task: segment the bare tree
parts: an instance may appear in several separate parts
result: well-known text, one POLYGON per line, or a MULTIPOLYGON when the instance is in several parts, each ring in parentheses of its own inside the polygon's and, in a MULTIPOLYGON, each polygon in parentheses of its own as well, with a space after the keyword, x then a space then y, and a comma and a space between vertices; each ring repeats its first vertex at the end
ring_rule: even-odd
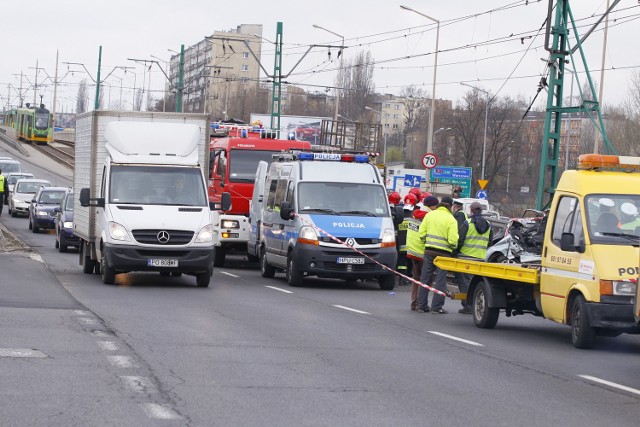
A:
POLYGON ((369 51, 364 52, 360 51, 352 60, 345 61, 338 74, 335 85, 341 88, 340 111, 342 115, 352 118, 355 121, 359 121, 366 116, 365 106, 369 105, 374 93, 375 87, 373 80, 374 65, 374 61, 369 51))
POLYGON ((403 87, 400 96, 402 97, 404 106, 402 136, 402 149, 405 150, 407 145, 407 136, 420 129, 425 129, 427 124, 428 107, 425 103, 425 92, 413 85, 409 86, 403 87))
POLYGON ((78 92, 76 102, 76 114, 87 112, 87 82, 84 78, 80 83, 78 88, 78 92))

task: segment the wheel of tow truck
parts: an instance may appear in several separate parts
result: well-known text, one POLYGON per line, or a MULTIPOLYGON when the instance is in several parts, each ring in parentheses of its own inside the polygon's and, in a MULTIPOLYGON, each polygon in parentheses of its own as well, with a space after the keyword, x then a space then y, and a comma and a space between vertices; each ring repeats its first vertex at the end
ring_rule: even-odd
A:
POLYGON ((104 252, 102 254, 100 265, 101 273, 102 280, 104 284, 114 284, 116 275, 114 270, 108 264, 104 252))
POLYGON ((266 249, 262 246, 260 253, 260 264, 261 276, 267 278, 273 278, 275 275, 275 268, 268 264, 266 257, 266 249))
POLYGON ((294 258, 290 252, 287 258, 286 280, 289 285, 293 287, 297 287, 302 285, 304 276, 303 272, 298 269, 295 263, 294 258))
POLYGON ((488 299, 489 289, 486 284, 479 284, 474 291, 472 305, 472 312, 475 325, 480 328, 487 329, 491 329, 495 327, 497 323, 499 315, 499 308, 488 307, 488 299))
POLYGON ((214 249, 214 266, 217 267, 223 267, 225 262, 226 252, 224 248, 220 246, 215 246, 214 249))
POLYGON ((210 282, 211 275, 212 273, 210 269, 209 271, 208 271, 204 273, 200 273, 196 274, 196 283, 197 287, 201 287, 205 288, 209 286, 210 282))
POLYGON ((381 290, 393 290, 395 286, 396 280, 396 276, 393 274, 389 274, 385 275, 382 275, 378 277, 379 286, 381 290))
POLYGON ((596 337, 596 332, 595 328, 591 327, 586 310, 586 305, 584 297, 582 295, 578 295, 574 300, 571 313, 572 341, 574 347, 581 349, 588 349, 593 347, 596 337))

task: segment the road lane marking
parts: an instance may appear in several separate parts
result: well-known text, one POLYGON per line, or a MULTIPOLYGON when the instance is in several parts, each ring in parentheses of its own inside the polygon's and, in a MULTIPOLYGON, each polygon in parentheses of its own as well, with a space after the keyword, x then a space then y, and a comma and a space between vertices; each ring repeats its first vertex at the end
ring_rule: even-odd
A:
POLYGON ((605 380, 596 377, 585 375, 577 375, 580 377, 587 380, 609 386, 614 388, 632 393, 640 396, 640 390, 629 387, 619 384, 605 380))
POLYGON ((275 290, 285 293, 292 294, 293 292, 291 291, 276 287, 267 285, 264 286, 266 287, 275 290))
POLYGON ((146 404, 141 404, 142 408, 149 418, 158 419, 181 419, 180 415, 175 412, 174 410, 166 406, 153 403, 144 403, 146 404))
POLYGON ((128 356, 107 356, 108 359, 113 366, 120 368, 129 368, 136 367, 136 366, 132 358, 128 356))
POLYGON ((429 333, 446 338, 461 342, 475 346, 483 346, 485 345, 476 342, 464 339, 450 335, 435 331, 428 331, 429 333))
POLYGON ((90 312, 83 310, 74 310, 74 312, 76 315, 80 315, 85 316, 90 315, 90 312))
POLYGON ((84 317, 79 317, 75 319, 82 324, 96 324, 97 322, 97 320, 92 318, 84 317))
POLYGON ((227 272, 223 271, 221 271, 221 273, 235 278, 239 278, 240 276, 227 272))
POLYGON ((98 341, 97 344, 103 349, 101 350, 110 351, 117 351, 119 348, 115 342, 109 341, 98 341))
POLYGON ((333 305, 334 307, 357 313, 362 314, 370 314, 370 313, 363 311, 340 305, 333 305))
POLYGON ((121 376, 121 379, 124 381, 125 385, 134 391, 139 392, 149 392, 153 387, 153 385, 149 379, 145 377, 139 376, 121 376))

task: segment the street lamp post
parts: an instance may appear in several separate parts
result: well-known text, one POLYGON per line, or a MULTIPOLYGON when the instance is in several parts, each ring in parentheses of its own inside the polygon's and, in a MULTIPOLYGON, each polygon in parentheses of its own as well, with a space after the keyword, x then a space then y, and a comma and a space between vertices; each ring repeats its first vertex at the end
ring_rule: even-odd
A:
MULTIPOLYGON (((336 88, 335 112, 334 113, 334 121, 337 121, 338 117, 339 108, 340 90, 339 83, 336 88)), ((315 28, 323 30, 331 34, 341 38, 342 42, 341 43, 341 52, 344 47, 344 36, 341 35, 316 24, 311 25, 315 28)), ((344 55, 340 53, 339 56, 340 56, 339 71, 341 74, 343 67, 343 57, 344 55)))
MULTIPOLYGON (((386 164, 386 160, 387 140, 387 133, 385 133, 383 128, 384 139, 383 156, 383 163, 386 164)), ((383 113, 373 109, 365 105, 365 109, 369 110, 379 115, 380 117, 380 121, 382 127, 383 123, 382 124, 383 117, 383 113)), ((382 109, 382 104, 381 106, 381 111, 382 109)))
POLYGON ((487 97, 486 102, 485 109, 484 132, 483 143, 482 158, 481 175, 481 179, 484 180, 485 178, 485 171, 486 149, 487 132, 488 114, 490 99, 489 100, 490 93, 487 91, 482 89, 468 84, 463 82, 460 83, 460 84, 474 89, 481 92, 485 93, 486 97, 487 97))
MULTIPOLYGON (((433 76, 431 105, 427 141, 427 152, 430 153, 433 151, 434 123, 435 102, 436 92, 437 70, 438 59, 439 41, 440 21, 436 19, 404 5, 400 5, 401 9, 413 12, 428 19, 436 24, 436 38, 434 60, 433 76)), ((430 186, 430 169, 426 169, 426 181, 428 189, 430 186)))

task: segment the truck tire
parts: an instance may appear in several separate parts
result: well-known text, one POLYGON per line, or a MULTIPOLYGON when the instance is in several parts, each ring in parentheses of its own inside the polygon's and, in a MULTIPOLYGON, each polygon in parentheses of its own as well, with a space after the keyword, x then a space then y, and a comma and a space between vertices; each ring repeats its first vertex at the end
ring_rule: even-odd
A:
POLYGON ((287 260, 286 278, 288 284, 293 287, 297 287, 302 285, 304 276, 303 272, 298 269, 295 263, 293 256, 290 251, 287 260))
POLYGON ((196 283, 197 287, 204 288, 205 288, 209 287, 211 276, 211 270, 208 271, 204 273, 200 273, 196 274, 196 283))
POLYGON ((575 348, 584 349, 592 348, 595 342, 596 336, 596 332, 595 328, 591 327, 589 321, 586 309, 585 299, 582 295, 578 295, 573 302, 571 313, 572 341, 575 348))
POLYGON ((104 253, 102 253, 102 259, 101 257, 100 267, 102 280, 104 284, 110 284, 108 285, 114 284, 116 275, 114 270, 108 264, 104 253))
POLYGON ((224 248, 220 246, 214 246, 214 266, 217 267, 223 267, 225 262, 226 252, 224 248))
POLYGON ((90 256, 84 255, 83 258, 83 273, 88 274, 93 274, 96 263, 94 260, 92 260, 90 256))
POLYGON ((380 289, 383 290, 393 290, 395 286, 396 279, 395 275, 390 274, 388 275, 382 275, 378 277, 378 281, 380 289))
POLYGON ((273 278, 275 275, 275 268, 268 264, 266 257, 266 248, 263 246, 260 251, 260 264, 261 276, 267 278, 273 278))
POLYGON ((491 329, 495 327, 497 323, 499 315, 499 308, 492 308, 488 307, 488 296, 490 292, 489 287, 486 285, 481 283, 475 288, 473 296, 472 307, 473 320, 477 327, 485 329, 491 329))

